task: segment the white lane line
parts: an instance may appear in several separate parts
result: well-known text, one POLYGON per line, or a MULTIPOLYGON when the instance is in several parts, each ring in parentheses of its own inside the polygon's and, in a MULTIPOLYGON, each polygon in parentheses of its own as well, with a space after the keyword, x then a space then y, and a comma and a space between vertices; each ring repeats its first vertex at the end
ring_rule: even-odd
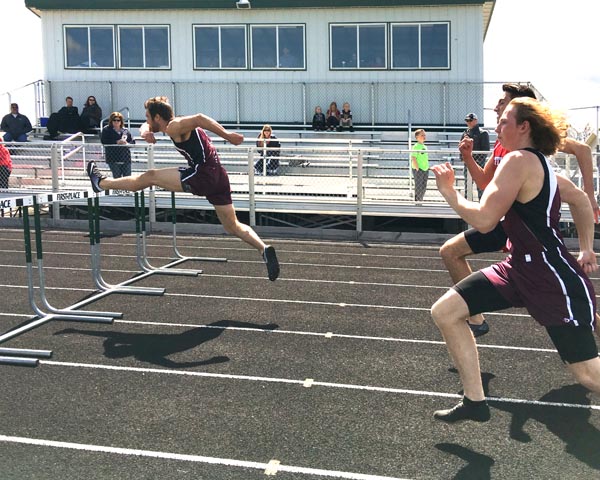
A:
MULTIPOLYGON (((371 247, 366 248, 362 247, 366 251, 362 253, 341 252, 312 250, 293 250, 282 248, 277 248, 277 253, 294 254, 307 254, 352 257, 362 257, 412 259, 422 259, 441 260, 440 255, 400 255, 392 254, 372 253, 367 250, 374 248, 383 249, 387 249, 391 251, 398 250, 402 250, 406 248, 417 248, 420 250, 434 250, 439 251, 439 246, 420 245, 416 243, 398 244, 393 244, 375 244, 371 247)), ((178 245, 182 248, 190 250, 197 250, 247 252, 255 252, 248 248, 214 246, 214 239, 204 238, 204 241, 211 242, 211 246, 191 245, 178 245)), ((60 240, 44 239, 44 244, 58 243, 61 244, 88 245, 89 241, 82 240, 78 241, 66 241, 60 240)), ((169 237, 163 237, 165 243, 148 243, 147 248, 172 248, 172 244, 167 243, 172 239, 169 237)), ((101 245, 112 246, 134 246, 137 244, 132 241, 131 243, 103 240, 101 245)), ((492 258, 470 257, 469 260, 473 261, 493 263, 500 260, 497 258, 492 258)), ((339 243, 337 245, 349 248, 361 248, 361 244, 339 243)), ((304 242, 309 246, 319 245, 319 242, 304 242)), ((0 238, 0 240, 5 240, 8 242, 15 242, 12 238, 0 238)), ((501 252, 497 252, 499 257, 505 258, 507 254, 501 252)), ((285 240, 277 239, 277 243, 285 243, 285 240)), ((579 253, 574 250, 570 252, 575 256, 579 253)), ((326 243, 324 245, 332 246, 336 244, 326 243)), ((230 239, 218 239, 221 240, 232 240, 230 239)), ((5 251, 0 249, 0 253, 5 251)))
MULTIPOLYGON (((236 467, 263 470, 267 470, 273 466, 272 461, 266 463, 196 455, 171 453, 166 452, 114 447, 39 439, 34 438, 0 435, 0 442, 22 444, 56 448, 132 456, 156 458, 236 467)), ((279 472, 286 472, 354 480, 408 480, 399 478, 339 471, 303 467, 278 464, 275 469, 279 472)))
MULTIPOLYGON (((380 341, 404 343, 424 344, 445 346, 445 342, 441 341, 387 337, 370 336, 339 334, 332 332, 318 332, 296 331, 277 329, 270 329, 243 327, 217 326, 213 325, 193 324, 186 324, 162 322, 138 321, 134 321, 115 319, 113 323, 120 323, 136 325, 161 326, 187 328, 201 328, 249 332, 273 334, 284 334, 310 336, 329 338, 337 338, 359 340, 380 341)), ((494 349, 538 352, 547 353, 557 353, 555 349, 498 345, 478 344, 478 348, 487 348, 494 349)))
MULTIPOLYGON (((383 282, 369 282, 351 281, 335 280, 317 279, 295 278, 279 278, 278 282, 322 283, 350 285, 356 285, 361 286, 365 285, 372 286, 383 286, 409 288, 415 288, 434 289, 447 290, 451 286, 434 286, 424 285, 402 284, 383 282)), ((265 276, 237 275, 209 274, 205 272, 201 275, 204 277, 234 279, 264 280, 265 276)), ((71 271, 87 271, 88 269, 84 267, 80 268, 68 267, 51 267, 44 265, 44 270, 71 271)), ((140 270, 130 270, 108 269, 103 268, 103 273, 127 273, 132 275, 138 273, 140 270)), ((27 269, 25 265, 0 265, 0 268, 8 268, 27 269)))
MULTIPOLYGON (((410 307, 372 304, 355 304, 335 302, 310 301, 304 300, 275 299, 248 297, 227 296, 171 293, 166 292, 163 296, 194 298, 217 299, 221 300, 244 301, 272 303, 284 303, 314 305, 325 306, 333 306, 347 308, 364 308, 385 309, 430 312, 430 307, 410 307)), ((46 290, 62 290, 88 292, 93 292, 98 290, 90 289, 77 288, 55 287, 45 287, 46 290)), ((531 317, 527 314, 494 312, 490 312, 485 315, 505 316, 510 317, 531 317)), ((29 287, 25 286, 4 285, 0 284, 0 288, 8 288, 25 289, 29 287)))
MULTIPOLYGON (((40 360, 40 365, 77 368, 146 373, 156 373, 160 374, 236 380, 291 384, 304 386, 306 380, 299 380, 271 377, 265 377, 244 375, 224 374, 205 372, 174 370, 151 368, 132 367, 72 362, 63 362, 48 360, 40 360)), ((319 386, 333 388, 403 394, 419 396, 451 398, 462 398, 463 395, 441 392, 373 386, 313 381, 310 386, 319 386)), ((573 404, 498 397, 487 397, 488 400, 509 403, 517 403, 530 405, 575 408, 600 411, 600 405, 573 404)))
MULTIPOLYGON (((330 264, 316 264, 308 263, 286 262, 279 262, 283 265, 290 266, 299 266, 324 267, 334 268, 375 270, 396 271, 413 271, 442 272, 447 273, 446 269, 425 269, 411 268, 389 267, 366 266, 356 265, 330 264)), ((90 253, 58 252, 49 252, 45 251, 43 255, 48 256, 55 255, 60 256, 89 257, 90 253)), ((263 260, 259 258, 256 260, 234 260, 228 259, 227 263, 254 264, 264 264, 263 260)), ((102 253, 102 258, 123 258, 132 259, 136 257, 130 255, 108 254, 102 253)), ((153 260, 173 261, 173 257, 152 255, 148 257, 153 260)), ((6 250, 5 253, 18 253, 23 254, 23 251, 13 250, 6 250)))

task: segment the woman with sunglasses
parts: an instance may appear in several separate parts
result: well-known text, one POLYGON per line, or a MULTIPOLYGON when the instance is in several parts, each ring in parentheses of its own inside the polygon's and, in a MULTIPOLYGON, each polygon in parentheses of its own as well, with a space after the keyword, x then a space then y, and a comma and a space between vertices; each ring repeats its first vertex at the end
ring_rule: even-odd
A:
POLYGON ((100 127, 102 116, 102 109, 97 103, 95 96, 89 96, 85 103, 80 117, 81 121, 81 129, 83 133, 92 134, 97 133, 97 129, 100 127))
POLYGON ((105 158, 114 178, 119 178, 131 175, 131 150, 126 145, 136 143, 128 129, 125 129, 123 115, 119 112, 112 112, 109 118, 109 124, 103 128, 101 135, 101 142, 105 147, 105 158))

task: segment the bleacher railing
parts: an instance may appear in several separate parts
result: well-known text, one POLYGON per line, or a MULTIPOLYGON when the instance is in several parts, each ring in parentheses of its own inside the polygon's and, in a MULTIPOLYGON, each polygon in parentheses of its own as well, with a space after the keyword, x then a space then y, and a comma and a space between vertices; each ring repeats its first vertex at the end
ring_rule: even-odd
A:
MULTIPOLYGON (((249 211, 251 225, 256 223, 257 214, 261 212, 315 213, 326 215, 347 215, 356 217, 356 230, 362 231, 362 216, 369 215, 397 217, 406 216, 409 208, 411 216, 456 216, 450 209, 439 210, 447 205, 437 189, 431 173, 422 206, 414 202, 414 180, 410 166, 410 150, 407 145, 381 145, 369 140, 356 140, 321 141, 317 139, 279 138, 282 147, 277 150, 278 167, 271 175, 255 169, 262 152, 251 139, 237 147, 215 139, 221 162, 228 171, 236 209, 249 211)), ((110 174, 101 144, 82 142, 73 138, 62 142, 5 143, 11 153, 12 169, 8 184, 10 189, 36 189, 45 188, 54 191, 90 188, 85 171, 86 162, 93 159, 102 171, 110 174)), ((132 174, 139 174, 150 168, 176 167, 185 165, 185 161, 170 142, 160 141, 153 146, 140 141, 124 148, 131 148, 132 174)), ((478 201, 477 192, 472 180, 465 171, 457 149, 430 145, 428 149, 430 165, 448 162, 454 165, 456 186, 466 197, 478 201)), ((573 156, 558 153, 554 160, 556 169, 570 178, 578 185, 582 184, 580 172, 573 156)), ((179 208, 210 210, 212 206, 203 198, 181 193, 177 195, 179 208)), ((150 194, 150 222, 156 222, 156 211, 169 195, 157 189, 150 194)), ((133 197, 129 195, 111 196, 111 205, 126 207, 133 206, 133 197)), ((60 211, 57 207, 53 212, 53 220, 58 222, 60 211)), ((595 183, 598 187, 598 175, 595 167, 595 183)), ((599 159, 598 153, 594 152, 596 163, 599 159)))

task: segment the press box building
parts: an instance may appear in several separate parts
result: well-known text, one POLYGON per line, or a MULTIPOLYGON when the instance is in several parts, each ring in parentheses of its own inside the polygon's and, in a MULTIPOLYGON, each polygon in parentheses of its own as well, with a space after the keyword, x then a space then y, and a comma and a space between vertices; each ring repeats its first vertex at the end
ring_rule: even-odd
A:
POLYGON ((298 124, 310 123, 316 104, 326 109, 331 101, 351 103, 356 125, 404 125, 410 121, 424 125, 462 125, 465 112, 483 113, 483 43, 496 0, 448 0, 426 1, 404 0, 241 0, 130 0, 120 3, 91 0, 26 0, 24 4, 42 19, 46 112, 59 110, 66 96, 70 94, 81 107, 88 95, 95 95, 105 114, 128 107, 132 119, 144 119, 143 103, 149 96, 168 95, 179 115, 203 112, 226 124, 273 123, 298 124))

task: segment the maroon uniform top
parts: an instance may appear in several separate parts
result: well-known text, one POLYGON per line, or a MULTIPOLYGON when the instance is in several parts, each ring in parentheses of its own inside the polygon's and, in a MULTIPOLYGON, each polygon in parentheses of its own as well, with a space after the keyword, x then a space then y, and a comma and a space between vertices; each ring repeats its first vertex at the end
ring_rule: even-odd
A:
POLYGON ((547 160, 540 152, 531 149, 527 149, 537 155, 544 169, 544 180, 542 189, 536 197, 527 203, 514 202, 501 224, 507 235, 510 254, 505 260, 481 271, 513 306, 526 307, 531 316, 544 326, 570 325, 575 326, 586 326, 593 329, 595 324, 596 299, 592 284, 575 259, 567 250, 559 230, 560 212, 561 202, 556 177, 547 160))
POLYGON ((199 127, 192 131, 188 140, 181 142, 173 142, 178 151, 186 158, 189 168, 180 167, 181 183, 184 191, 200 196, 205 196, 209 202, 215 205, 228 205, 232 203, 230 182, 226 171, 221 165, 216 149, 205 131, 199 127))

